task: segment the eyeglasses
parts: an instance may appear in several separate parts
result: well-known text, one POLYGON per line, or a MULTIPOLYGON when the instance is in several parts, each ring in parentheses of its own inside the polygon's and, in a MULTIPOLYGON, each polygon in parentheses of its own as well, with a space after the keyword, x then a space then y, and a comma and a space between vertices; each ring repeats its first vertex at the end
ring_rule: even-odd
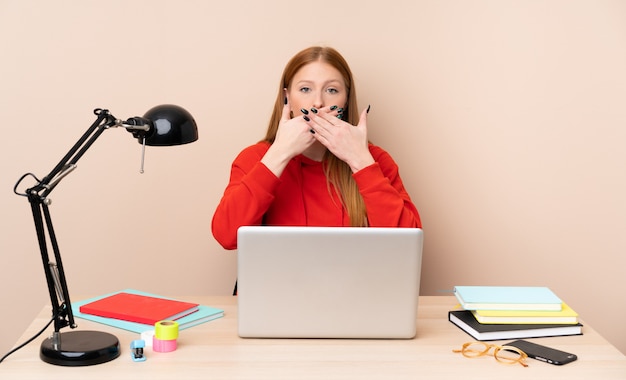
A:
POLYGON ((477 341, 471 342, 464 343, 461 349, 457 349, 451 350, 455 353, 461 353, 468 358, 476 358, 482 356, 487 355, 492 348, 495 348, 493 355, 498 362, 505 364, 513 364, 518 363, 525 367, 529 366, 525 362, 528 356, 528 355, 516 347, 510 346, 500 346, 493 344, 488 344, 484 342, 477 341))

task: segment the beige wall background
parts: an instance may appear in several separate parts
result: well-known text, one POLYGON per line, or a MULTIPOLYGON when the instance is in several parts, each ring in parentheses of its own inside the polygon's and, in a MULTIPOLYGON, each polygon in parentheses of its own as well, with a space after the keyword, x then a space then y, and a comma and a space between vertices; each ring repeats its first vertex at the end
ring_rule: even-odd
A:
POLYGON ((361 108, 371 104, 370 123, 371 140, 387 149, 400 165, 402 177, 424 220, 425 242, 422 295, 446 294, 456 285, 548 285, 611 342, 626 352, 624 277, 626 254, 626 2, 617 0, 337 1, 191 1, 148 0, 70 1, 0 0, 0 113, 2 120, 0 195, 0 253, 2 257, 0 351, 5 353, 48 299, 28 201, 11 193, 16 180, 26 171, 45 176, 94 120, 93 108, 108 108, 118 119, 141 115, 155 104, 172 103, 186 107, 196 118, 201 132, 199 142, 183 147, 147 149, 145 174, 139 174, 140 145, 122 130, 108 130, 82 159, 77 169, 52 194, 52 212, 72 296, 77 298, 131 287, 171 296, 230 294, 236 274, 236 254, 220 248, 210 234, 210 219, 227 182, 231 161, 242 148, 262 138, 283 66, 296 51, 316 43, 338 48, 351 64, 356 77, 361 108))

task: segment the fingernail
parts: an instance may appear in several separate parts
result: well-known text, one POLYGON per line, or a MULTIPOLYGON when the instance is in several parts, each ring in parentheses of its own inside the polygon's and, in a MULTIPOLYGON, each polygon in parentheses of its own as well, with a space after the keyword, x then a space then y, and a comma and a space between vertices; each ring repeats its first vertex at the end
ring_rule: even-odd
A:
POLYGON ((306 122, 310 121, 310 118, 308 116, 305 115, 303 116, 304 120, 308 121, 306 122))
POLYGON ((342 119, 343 115, 342 114, 338 114, 336 117, 339 119, 342 119))
POLYGON ((371 105, 368 105, 368 107, 366 113, 369 113, 371 105))
POLYGON ((345 108, 340 108, 336 111, 340 114, 343 113, 344 109, 345 108))
POLYGON ((334 105, 330 107, 330 110, 333 111, 338 108, 336 107, 338 106, 334 105))
POLYGON ((317 113, 319 111, 314 107, 312 107, 311 110, 313 113, 317 113))
POLYGON ((315 131, 312 129, 310 129, 310 133, 315 134, 315 131))
POLYGON ((307 110, 303 108, 302 107, 301 112, 306 115, 309 114, 308 110, 307 110))

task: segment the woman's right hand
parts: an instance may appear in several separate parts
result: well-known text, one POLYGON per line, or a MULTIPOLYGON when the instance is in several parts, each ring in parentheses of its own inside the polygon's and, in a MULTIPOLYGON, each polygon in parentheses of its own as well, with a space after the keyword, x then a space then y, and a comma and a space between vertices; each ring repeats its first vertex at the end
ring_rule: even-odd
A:
POLYGON ((274 142, 261 160, 264 165, 278 177, 282 174, 282 172, 290 160, 297 155, 302 153, 313 144, 316 140, 310 130, 311 129, 305 120, 303 115, 291 118, 291 110, 289 104, 285 104, 274 142))

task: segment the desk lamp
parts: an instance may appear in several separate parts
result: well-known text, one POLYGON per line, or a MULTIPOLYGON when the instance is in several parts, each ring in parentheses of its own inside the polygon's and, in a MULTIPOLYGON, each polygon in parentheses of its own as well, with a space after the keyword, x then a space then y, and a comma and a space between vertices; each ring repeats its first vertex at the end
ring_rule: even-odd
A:
POLYGON ((183 108, 173 105, 160 105, 151 109, 142 117, 132 117, 125 121, 117 119, 104 109, 95 109, 94 114, 98 117, 78 141, 46 177, 40 180, 30 172, 20 178, 14 188, 14 193, 28 198, 31 207, 52 308, 52 318, 54 322, 54 333, 41 343, 40 358, 47 363, 64 366, 84 366, 104 363, 117 358, 120 354, 119 340, 113 335, 105 332, 93 331, 72 331, 61 333, 61 329, 68 326, 73 329, 77 327, 72 311, 70 298, 58 245, 52 224, 49 208, 51 201, 48 196, 63 178, 76 168, 76 163, 105 130, 115 127, 123 127, 142 143, 141 173, 143 170, 145 146, 165 146, 186 144, 198 140, 197 126, 192 116, 183 108), (26 177, 31 177, 36 181, 35 185, 27 189, 25 193, 19 193, 17 188, 26 177), (54 255, 54 261, 48 256, 50 246, 54 255))

